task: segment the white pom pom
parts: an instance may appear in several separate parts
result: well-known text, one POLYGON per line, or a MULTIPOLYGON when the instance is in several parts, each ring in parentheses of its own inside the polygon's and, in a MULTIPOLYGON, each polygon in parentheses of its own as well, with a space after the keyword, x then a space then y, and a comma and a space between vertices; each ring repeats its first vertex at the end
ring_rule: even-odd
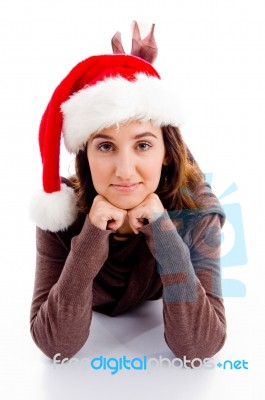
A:
POLYGON ((58 232, 56 231, 66 230, 76 219, 78 211, 77 206, 77 199, 74 190, 64 184, 61 185, 61 190, 56 192, 50 193, 41 192, 34 197, 31 203, 30 208, 30 215, 31 219, 35 222, 37 226, 44 230, 48 230, 52 232, 58 232))

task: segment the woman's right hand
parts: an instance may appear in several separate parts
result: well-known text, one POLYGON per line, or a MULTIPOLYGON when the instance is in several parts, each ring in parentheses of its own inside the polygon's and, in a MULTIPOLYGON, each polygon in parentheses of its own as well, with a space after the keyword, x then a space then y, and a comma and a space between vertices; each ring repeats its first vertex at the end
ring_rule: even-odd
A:
POLYGON ((118 208, 114 206, 110 203, 101 195, 97 195, 94 199, 92 206, 89 213, 89 217, 92 224, 102 230, 110 229, 115 231, 120 228, 123 224, 127 214, 127 211, 118 208))

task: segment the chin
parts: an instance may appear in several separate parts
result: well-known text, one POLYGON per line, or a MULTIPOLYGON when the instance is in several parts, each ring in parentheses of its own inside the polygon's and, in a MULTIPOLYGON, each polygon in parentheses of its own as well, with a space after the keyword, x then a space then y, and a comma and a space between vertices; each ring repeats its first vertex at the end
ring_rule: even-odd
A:
POLYGON ((144 199, 125 199, 127 200, 121 199, 115 199, 114 201, 110 199, 108 200, 116 207, 125 210, 129 210, 134 208, 138 206, 144 199))

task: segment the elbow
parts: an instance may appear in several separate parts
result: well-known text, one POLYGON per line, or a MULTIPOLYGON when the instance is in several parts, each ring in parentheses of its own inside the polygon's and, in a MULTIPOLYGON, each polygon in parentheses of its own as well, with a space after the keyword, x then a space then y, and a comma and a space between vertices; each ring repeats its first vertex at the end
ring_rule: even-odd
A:
POLYGON ((34 324, 31 324, 30 332, 32 339, 34 343, 41 352, 50 359, 53 360, 54 356, 56 352, 50 344, 48 345, 47 341, 42 339, 44 338, 43 337, 37 333, 34 327, 34 324))
POLYGON ((32 339, 35 344, 41 351, 41 352, 56 364, 66 362, 74 356, 82 347, 86 341, 87 337, 81 341, 74 344, 69 340, 60 341, 59 338, 48 336, 44 334, 40 334, 35 328, 33 322, 31 325, 30 331, 32 339))
POLYGON ((35 344, 43 354, 49 358, 55 364, 63 363, 68 361, 70 359, 79 351, 82 346, 79 347, 75 349, 73 349, 65 348, 68 346, 60 346, 56 344, 52 344, 44 342, 40 340, 35 336, 33 332, 31 332, 31 335, 33 340, 35 344))
POLYGON ((165 340, 168 346, 176 358, 180 359, 183 363, 183 365, 187 364, 192 368, 196 368, 203 364, 207 364, 210 360, 212 361, 213 357, 222 349, 225 343, 227 335, 225 331, 219 340, 215 340, 211 342, 206 343, 203 339, 198 343, 191 342, 181 343, 177 343, 168 339, 165 334, 165 340))

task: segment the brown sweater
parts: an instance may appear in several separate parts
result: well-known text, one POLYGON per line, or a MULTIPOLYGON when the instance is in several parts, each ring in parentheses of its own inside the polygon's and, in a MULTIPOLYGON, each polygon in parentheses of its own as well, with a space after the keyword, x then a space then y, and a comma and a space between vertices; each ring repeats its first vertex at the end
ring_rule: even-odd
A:
POLYGON ((66 231, 54 233, 37 228, 37 255, 35 281, 30 317, 31 334, 36 344, 48 357, 53 358, 56 353, 61 353, 61 358, 71 358, 84 344, 88 337, 93 310, 113 316, 123 313, 144 301, 157 299, 163 296, 163 309, 165 340, 176 357, 190 359, 211 357, 221 349, 226 339, 226 324, 224 307, 221 290, 220 263, 220 231, 225 217, 218 201, 207 187, 210 201, 206 207, 198 212, 165 213, 153 223, 143 226, 138 235, 130 235, 124 240, 119 240, 111 230, 103 231, 91 224, 88 216, 80 215, 77 221, 66 231))

